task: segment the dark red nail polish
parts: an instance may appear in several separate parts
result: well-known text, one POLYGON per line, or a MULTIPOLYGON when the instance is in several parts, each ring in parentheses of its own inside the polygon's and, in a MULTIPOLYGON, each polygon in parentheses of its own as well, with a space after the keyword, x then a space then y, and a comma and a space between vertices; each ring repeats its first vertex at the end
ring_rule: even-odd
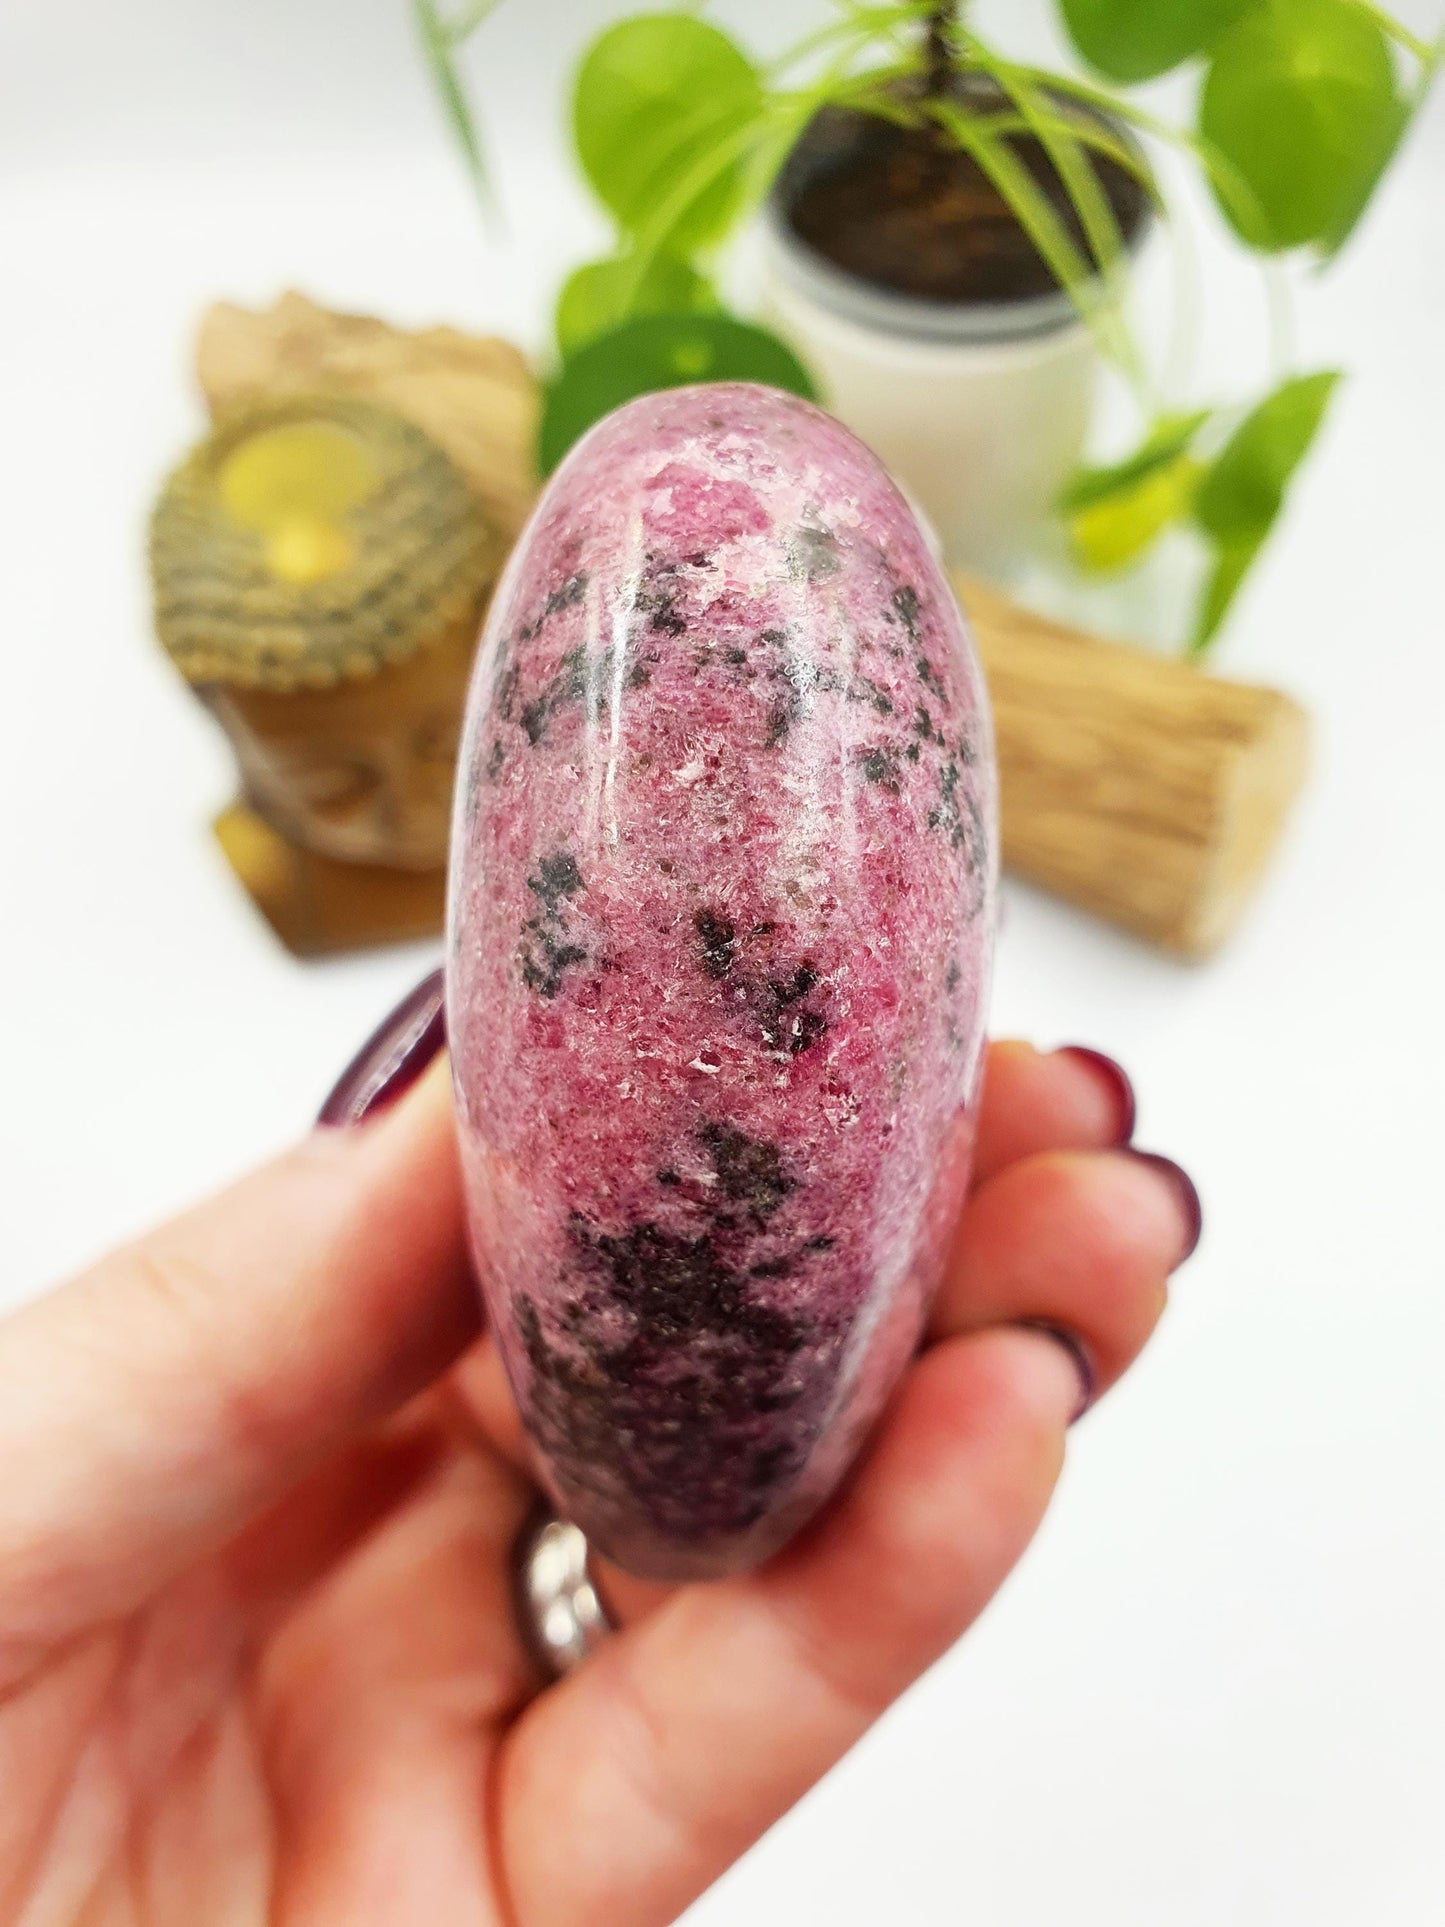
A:
POLYGON ((1093 1048, 1079 1045, 1062 1046, 1059 1054, 1071 1055, 1086 1062, 1110 1088, 1116 1111, 1116 1134, 1112 1142, 1117 1146, 1127 1145, 1132 1137, 1136 1122, 1137 1108, 1135 1091, 1129 1076, 1113 1058, 1093 1048))
POLYGON ((1051 1339, 1065 1351, 1073 1365, 1079 1380, 1080 1396, 1069 1421, 1071 1425, 1077 1422, 1091 1406, 1097 1389, 1097 1380, 1092 1360, 1081 1339, 1066 1327, 1045 1319, 1023 1319, 1018 1322, 1021 1328, 1037 1332, 1051 1339))
POLYGON ((321 1126, 342 1127, 359 1124, 403 1094, 425 1071, 445 1042, 443 972, 437 969, 419 984, 383 1021, 343 1072, 321 1108, 317 1121, 321 1126))
POLYGON ((1174 1189, 1186 1230, 1184 1247, 1176 1263, 1183 1264, 1197 1248, 1202 1233, 1203 1213, 1199 1192, 1189 1175, 1179 1164, 1163 1155, 1131 1148, 1127 1154, 1147 1164, 1160 1173, 1174 1189))

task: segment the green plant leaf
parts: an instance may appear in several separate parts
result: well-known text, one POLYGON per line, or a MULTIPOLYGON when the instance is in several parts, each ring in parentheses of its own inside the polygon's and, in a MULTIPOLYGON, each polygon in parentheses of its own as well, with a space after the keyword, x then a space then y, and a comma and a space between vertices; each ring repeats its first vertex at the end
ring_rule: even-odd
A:
POLYGON ((947 100, 930 103, 931 114, 960 147, 969 152, 995 187, 1046 264, 1091 329, 1103 353, 1123 367, 1130 365, 1132 346, 1120 309, 1074 242, 1058 212, 1013 147, 986 121, 968 114, 947 100))
POLYGON ((1193 654, 1202 653, 1218 629, 1238 589, 1278 518, 1291 480, 1315 438, 1341 375, 1335 370, 1287 379, 1245 417, 1210 465, 1194 493, 1193 518, 1216 550, 1214 571, 1203 596, 1190 649, 1193 654))
POLYGON ((1196 519, 1207 534, 1222 542, 1253 534, 1265 534, 1279 512, 1287 485, 1318 431, 1341 372, 1333 370, 1289 378, 1250 411, 1213 461, 1196 501, 1196 519))
POLYGON ((1124 241, 1112 205, 1080 137, 1085 117, 1070 109, 1059 109, 1044 92, 1018 73, 1007 63, 990 61, 983 64, 1014 103, 1028 132, 1039 142, 1065 189, 1078 219, 1092 260, 1106 276, 1116 272, 1124 256, 1124 241))
POLYGON ((441 105, 457 141, 472 185, 485 204, 487 193, 487 175, 480 133, 454 58, 456 46, 484 19, 491 6, 480 6, 456 28, 443 19, 437 0, 413 0, 413 12, 426 62, 431 72, 441 105))
POLYGON ((1215 44, 1200 103, 1200 135, 1247 187, 1247 196, 1216 192, 1224 212, 1246 243, 1273 252, 1307 244, 1337 245, 1362 210, 1391 155, 1407 117, 1386 35, 1370 12, 1354 0, 1264 0, 1215 44))
POLYGON ((713 285, 690 264, 665 255, 656 255, 639 273, 630 256, 620 255, 580 266, 568 278, 559 294, 555 322, 558 347, 564 360, 595 339, 637 316, 659 314, 683 315, 715 309, 718 304, 713 285))
MULTIPOLYGON (((576 81, 573 106, 573 133, 581 165, 594 190, 628 233, 638 233, 675 181, 719 145, 762 117, 765 101, 760 75, 729 36, 687 12, 645 14, 621 21, 603 33, 584 56, 576 81)), ((725 229, 735 209, 740 167, 731 166, 709 180, 672 231, 673 252, 684 254, 717 238, 725 229)))
POLYGON ((1223 622, 1238 591, 1263 545, 1262 540, 1256 541, 1241 540, 1216 549, 1212 567, 1202 592, 1194 630, 1187 653, 1196 659, 1206 652, 1223 622))
POLYGON ((1207 50, 1245 12, 1259 0, 1060 0, 1060 8, 1073 44, 1090 65, 1113 80, 1130 84, 1150 79, 1207 50))
POLYGON ((1136 560, 1168 526, 1186 519, 1204 466, 1190 451, 1211 410, 1163 416, 1136 450, 1120 462, 1084 468, 1076 472, 1060 496, 1058 506, 1065 517, 1071 544, 1082 567, 1101 572, 1116 570, 1136 560))
POLYGON ((1069 534, 1074 553, 1085 568, 1102 574, 1119 570, 1138 560, 1167 528, 1186 519, 1205 465, 1188 452, 1181 452, 1157 464, 1135 482, 1076 510, 1069 520, 1069 534))
POLYGON ((1059 497, 1058 508, 1067 515, 1088 508, 1130 489, 1189 450, 1203 425, 1209 420, 1211 411, 1206 409, 1183 414, 1171 414, 1161 417, 1137 449, 1119 462, 1080 468, 1071 478, 1059 497))
POLYGON ((1321 249, 1326 257, 1334 256, 1342 248, 1366 210, 1377 186, 1390 165, 1409 127, 1413 114, 1403 100, 1396 100, 1391 116, 1383 116, 1377 130, 1376 150, 1364 157, 1353 191, 1343 198, 1332 227, 1321 237, 1321 249))
POLYGON ((747 195, 756 189, 754 159, 763 141, 767 123, 751 123, 734 130, 698 155, 680 176, 670 181, 631 239, 630 272, 637 281, 650 269, 654 258, 663 255, 685 259, 692 251, 687 239, 697 209, 713 186, 727 182, 732 206, 731 220, 738 217, 747 195))
POLYGON ((541 471, 549 474, 574 442, 597 421, 627 400, 656 390, 716 381, 755 381, 815 399, 814 383, 791 349, 766 330, 724 314, 649 316, 631 321, 584 346, 567 361, 545 390, 538 452, 541 471))
POLYGON ((946 101, 931 103, 934 116, 959 146, 971 154, 1009 208, 1060 285, 1077 299, 1093 283, 1092 269, 1074 242, 1058 212, 1013 147, 999 135, 995 127, 946 101))

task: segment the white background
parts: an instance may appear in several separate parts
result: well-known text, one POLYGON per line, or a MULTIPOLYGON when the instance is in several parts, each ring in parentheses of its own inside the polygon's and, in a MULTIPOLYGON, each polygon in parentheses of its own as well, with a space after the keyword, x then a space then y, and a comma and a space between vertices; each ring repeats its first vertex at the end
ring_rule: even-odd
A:
MULTIPOLYGON (((1445 1916, 1445 1394, 1440 1077, 1445 727, 1445 363, 1445 95, 1424 120, 1347 261, 1299 300, 1302 362, 1353 370, 1278 544, 1248 589, 1219 666, 1297 691, 1318 719, 1318 771, 1262 902, 1222 959, 1183 969, 1021 888, 1011 888, 998 975, 998 1028, 1113 1050, 1141 1088, 1141 1140, 1187 1162, 1206 1198, 1207 1234, 1146 1363, 1076 1434, 1058 1506, 1020 1573, 972 1636, 695 1912, 697 1922, 1113 1927, 1425 1927, 1445 1916)), ((560 142, 563 75, 608 8, 597 0, 508 0, 475 59, 510 233, 486 243, 424 88, 401 0, 5 0, 0 15, 0 1165, 0 1300, 16 1300, 263 1153, 301 1126, 358 1038, 431 959, 426 950, 302 967, 281 954, 220 863, 206 825, 231 788, 227 756, 150 641, 141 532, 156 479, 201 425, 187 364, 193 323, 210 297, 265 300, 292 283, 333 304, 500 329, 537 344, 560 268, 603 240, 560 142)), ((1212 339, 1205 393, 1260 380, 1260 297, 1205 228, 1212 339)), ((766 48, 817 18, 820 0, 739 0, 719 10, 766 48)), ((1048 46, 1042 7, 997 1, 983 18, 1025 47, 1048 46)))

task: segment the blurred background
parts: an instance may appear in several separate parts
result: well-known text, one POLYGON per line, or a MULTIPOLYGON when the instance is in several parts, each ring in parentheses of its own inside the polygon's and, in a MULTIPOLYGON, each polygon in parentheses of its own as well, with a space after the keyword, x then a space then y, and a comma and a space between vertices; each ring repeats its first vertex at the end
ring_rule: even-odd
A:
MULTIPOLYGON (((1206 1236, 1146 1362, 1075 1434, 1058 1504, 1021 1570, 972 1636, 688 1918, 706 1922, 1122 1927, 1426 1926, 1445 1892, 1445 1533, 1445 1322, 1440 1119, 1445 578, 1440 531, 1445 410, 1445 96, 1436 91, 1347 256, 1298 302, 1299 365, 1351 371, 1280 532, 1243 596, 1215 667, 1291 690, 1315 717, 1315 774, 1258 904, 1222 956, 1183 966, 1012 882, 998 959, 995 1029, 1115 1053, 1140 1088, 1140 1142, 1184 1161, 1204 1193, 1206 1236)), ((445 320, 542 348, 560 274, 607 243, 562 138, 567 79, 581 47, 620 9, 597 0, 510 0, 467 53, 503 214, 487 232, 438 116, 402 0, 8 1, 0 17, 0 884, 0 997, 8 1014, 0 1140, 0 1303, 14 1303, 278 1145, 307 1122, 334 1074, 381 1011, 434 960, 434 945, 304 965, 284 954, 226 870, 207 827, 234 787, 228 750, 152 641, 144 524, 159 478, 205 424, 190 366, 195 321, 213 298, 265 304, 288 287, 410 327, 445 320)), ((1202 203, 1193 209, 1219 381, 1256 384, 1261 293, 1202 203)), ((764 53, 807 29, 810 0, 731 0, 711 12, 764 53)), ((1040 0, 991 0, 978 17, 1026 55, 1059 52, 1040 0)), ((1437 7, 1398 8, 1420 32, 1439 29, 1437 7)), ((1147 96, 1169 109, 1185 83, 1167 81, 1147 96)))

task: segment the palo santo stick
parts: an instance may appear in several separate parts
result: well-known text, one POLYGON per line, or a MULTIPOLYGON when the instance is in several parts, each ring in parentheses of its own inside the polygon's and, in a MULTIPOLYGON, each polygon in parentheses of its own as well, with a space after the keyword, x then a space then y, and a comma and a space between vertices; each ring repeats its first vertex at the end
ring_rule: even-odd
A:
POLYGON ((1215 949, 1234 928, 1262 873, 1306 772, 1309 722, 1299 706, 1277 691, 1217 679, 1184 662, 1087 636, 1029 612, 977 578, 958 578, 959 591, 973 624, 992 695, 1000 764, 1003 859, 1016 872, 1178 955, 1200 957, 1215 949))

